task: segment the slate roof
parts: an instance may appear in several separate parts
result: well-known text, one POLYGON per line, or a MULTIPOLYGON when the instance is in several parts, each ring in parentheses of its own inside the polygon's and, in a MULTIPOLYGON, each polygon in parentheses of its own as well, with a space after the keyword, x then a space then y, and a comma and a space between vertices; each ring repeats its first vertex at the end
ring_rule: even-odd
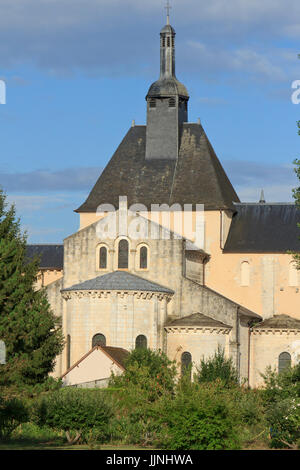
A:
POLYGON ((48 244, 33 244, 26 246, 26 258, 29 260, 33 259, 35 256, 39 256, 40 260, 39 267, 42 269, 63 269, 64 251, 64 245, 48 244))
POLYGON ((300 243, 299 239, 300 233, 300 229, 296 226, 300 221, 300 210, 293 204, 268 203, 264 204, 259 203, 255 204, 245 203, 240 204, 235 204, 236 212, 233 217, 229 233, 224 248, 224 253, 285 253, 289 250, 296 251, 300 251, 300 243))
POLYGON ((280 315, 276 315, 271 318, 265 320, 254 327, 254 329, 267 329, 271 328, 278 329, 299 329, 300 331, 300 320, 291 317, 287 315, 282 314, 280 315))
POLYGON ((137 291, 156 292, 173 294, 173 291, 165 287, 132 274, 125 271, 114 271, 114 272, 105 274, 84 282, 72 286, 61 291, 97 290, 109 290, 107 291, 115 290, 128 291, 132 290, 137 291))
POLYGON ((129 353, 128 351, 122 348, 116 347, 106 346, 102 346, 96 345, 69 368, 61 377, 61 378, 65 377, 68 373, 76 367, 88 357, 93 351, 97 350, 101 350, 110 357, 110 358, 124 369, 125 369, 125 365, 127 357, 128 357, 129 353))
POLYGON ((206 210, 233 209, 232 201, 239 202, 239 199, 232 186, 209 141, 201 125, 185 123, 183 127, 180 144, 178 160, 145 160, 146 126, 135 126, 130 129, 113 156, 102 173, 84 204, 79 207, 75 212, 95 212, 98 206, 103 203, 111 203, 117 209, 119 205, 119 196, 128 196, 128 207, 135 203, 141 203, 151 210, 151 204, 168 204, 179 203, 183 208, 183 204, 204 204, 206 210))
POLYGON ((194 314, 177 319, 169 322, 165 325, 167 327, 188 326, 203 327, 201 326, 207 327, 228 328, 232 328, 232 327, 214 319, 205 315, 201 313, 194 313, 194 314))

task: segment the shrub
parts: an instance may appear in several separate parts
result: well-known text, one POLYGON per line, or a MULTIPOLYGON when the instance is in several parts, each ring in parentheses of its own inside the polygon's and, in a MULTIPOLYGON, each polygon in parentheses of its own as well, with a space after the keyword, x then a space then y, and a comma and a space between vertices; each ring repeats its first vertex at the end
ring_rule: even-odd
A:
POLYGON ((200 367, 197 367, 197 372, 194 379, 200 383, 212 382, 218 379, 222 380, 225 386, 229 387, 238 383, 238 376, 236 370, 234 366, 231 358, 229 359, 225 358, 224 351, 222 348, 218 347, 218 351, 215 352, 214 356, 208 359, 202 359, 200 363, 200 367))
POLYGON ((238 423, 238 418, 233 405, 228 397, 223 395, 221 389, 218 385, 214 384, 196 385, 192 383, 189 392, 186 386, 184 393, 179 392, 173 401, 162 401, 161 416, 160 421, 162 430, 157 444, 163 448, 174 450, 208 450, 235 449, 239 448, 238 423))
POLYGON ((49 394, 41 398, 36 404, 34 411, 36 422, 41 427, 46 426, 57 431, 65 431, 69 443, 73 444, 77 442, 82 438, 86 439, 88 433, 92 428, 96 430, 98 438, 104 440, 107 438, 107 427, 113 412, 112 405, 103 391, 99 390, 90 390, 67 388, 49 394))
POLYGON ((265 387, 262 392, 266 410, 266 418, 270 427, 271 447, 285 447, 296 448, 300 438, 300 363, 294 367, 289 368, 279 373, 269 367, 263 376, 265 381, 265 387))
POLYGON ((136 401, 154 401, 165 393, 173 393, 175 385, 175 378, 177 373, 174 361, 170 361, 166 355, 160 351, 153 351, 149 349, 136 349, 130 353, 126 363, 126 369, 122 375, 117 376, 113 374, 110 380, 110 386, 119 388, 123 390, 123 399, 130 399, 133 403, 136 401))
POLYGON ((9 438, 14 430, 22 423, 28 421, 29 417, 28 411, 26 407, 21 400, 14 398, 9 400, 5 400, 4 398, 0 397, 0 440, 5 440, 9 438))

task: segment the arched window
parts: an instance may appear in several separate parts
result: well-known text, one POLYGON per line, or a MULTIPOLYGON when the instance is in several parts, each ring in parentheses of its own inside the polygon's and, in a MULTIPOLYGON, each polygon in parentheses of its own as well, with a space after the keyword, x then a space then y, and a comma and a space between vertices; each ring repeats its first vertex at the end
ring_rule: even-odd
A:
POLYGON ((150 105, 149 103, 150 107, 151 108, 156 108, 156 99, 155 98, 151 98, 150 101, 150 105))
POLYGON ((188 373, 189 374, 189 378, 191 378, 191 371, 192 357, 190 353, 188 352, 183 352, 181 356, 181 374, 182 376, 188 373))
POLYGON ((296 287, 298 286, 298 270, 296 269, 296 265, 294 261, 291 261, 289 265, 289 286, 296 287))
POLYGON ((135 345, 136 349, 138 348, 143 349, 147 349, 147 340, 146 336, 142 335, 138 335, 136 339, 136 343, 135 345))
POLYGON ((245 261, 241 263, 241 286, 249 286, 250 284, 250 266, 249 262, 245 261))
POLYGON ((69 369, 71 365, 71 336, 69 335, 67 335, 66 349, 67 353, 67 369, 69 369))
POLYGON ((139 264, 140 269, 147 269, 148 265, 148 248, 146 246, 142 246, 140 249, 140 266, 139 264))
POLYGON ((284 371, 287 368, 291 366, 291 355, 287 352, 283 352, 279 355, 278 362, 278 372, 280 373, 284 371))
POLYGON ((99 333, 95 335, 94 335, 92 339, 92 347, 99 346, 106 346, 106 338, 103 334, 99 333))
POLYGON ((102 246, 100 249, 99 256, 99 268, 102 269, 106 269, 107 267, 107 248, 102 246))
POLYGON ((129 249, 129 245, 127 240, 123 239, 121 240, 120 241, 118 247, 118 268, 123 269, 128 269, 129 249))
POLYGON ((176 102, 175 98, 170 98, 169 101, 169 107, 176 107, 176 102))

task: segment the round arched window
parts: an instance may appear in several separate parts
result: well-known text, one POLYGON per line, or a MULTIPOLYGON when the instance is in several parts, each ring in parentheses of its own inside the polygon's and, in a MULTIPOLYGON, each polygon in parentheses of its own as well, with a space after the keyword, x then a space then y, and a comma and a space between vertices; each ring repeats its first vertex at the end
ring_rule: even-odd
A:
POLYGON ((118 268, 123 269, 128 269, 128 268, 129 246, 128 241, 124 239, 121 239, 118 246, 118 268))
POLYGON ((283 352, 279 355, 278 362, 278 372, 280 373, 284 371, 287 368, 291 366, 291 355, 287 352, 283 352))
POLYGON ((107 267, 107 249, 106 247, 102 247, 100 248, 99 257, 99 265, 100 269, 106 269, 107 267))
POLYGON ((92 347, 99 346, 106 346, 106 337, 102 334, 99 333, 99 334, 94 335, 92 341, 92 347))
POLYGON ((140 336, 137 336, 136 341, 136 348, 145 349, 147 349, 147 340, 146 336, 142 335, 138 335, 140 336))
POLYGON ((147 269, 148 265, 148 250, 146 246, 142 246, 140 250, 140 269, 147 269))
POLYGON ((190 378, 191 378, 191 371, 192 357, 190 353, 188 352, 183 352, 181 356, 181 374, 182 376, 188 373, 190 378))

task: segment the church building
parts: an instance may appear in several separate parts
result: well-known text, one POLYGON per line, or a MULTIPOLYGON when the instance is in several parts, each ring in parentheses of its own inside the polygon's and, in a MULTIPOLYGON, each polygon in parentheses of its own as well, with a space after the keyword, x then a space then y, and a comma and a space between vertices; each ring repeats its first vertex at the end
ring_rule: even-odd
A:
POLYGON ((147 125, 133 123, 85 201, 76 211, 80 217, 80 229, 65 239, 63 246, 28 245, 28 255, 41 254, 41 286, 46 287, 50 304, 56 315, 61 317, 66 344, 63 353, 57 359, 54 375, 63 378, 66 384, 81 386, 104 379, 102 368, 124 370, 122 361, 128 352, 136 347, 146 347, 164 351, 170 359, 177 362, 179 372, 191 362, 195 370, 201 359, 211 357, 220 346, 233 361, 241 381, 245 380, 252 387, 260 386, 263 380, 261 376, 269 365, 279 370, 300 360, 300 309, 299 276, 288 250, 300 251, 299 231, 300 213, 294 204, 265 202, 263 195, 258 203, 241 203, 200 122, 188 122, 189 94, 186 87, 175 77, 175 32, 168 17, 167 25, 160 31, 160 77, 150 87, 146 96, 147 125), (178 231, 178 221, 190 221, 189 234, 178 231), (196 234, 200 233, 200 244, 196 234))

